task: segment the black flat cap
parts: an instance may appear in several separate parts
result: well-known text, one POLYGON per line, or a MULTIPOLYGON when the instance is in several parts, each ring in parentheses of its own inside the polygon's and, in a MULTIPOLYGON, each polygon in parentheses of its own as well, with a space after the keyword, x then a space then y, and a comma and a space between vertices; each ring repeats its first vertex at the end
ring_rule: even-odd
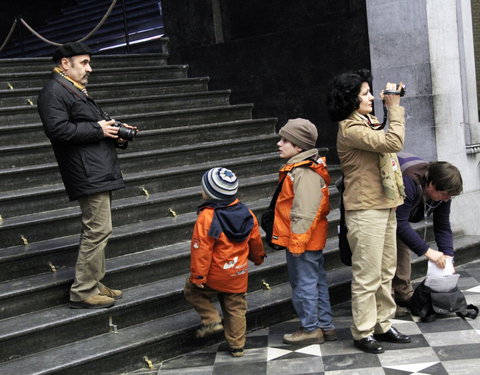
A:
POLYGON ((88 46, 81 42, 70 42, 62 45, 56 49, 51 59, 57 64, 63 57, 70 57, 80 55, 90 55, 94 54, 88 46))

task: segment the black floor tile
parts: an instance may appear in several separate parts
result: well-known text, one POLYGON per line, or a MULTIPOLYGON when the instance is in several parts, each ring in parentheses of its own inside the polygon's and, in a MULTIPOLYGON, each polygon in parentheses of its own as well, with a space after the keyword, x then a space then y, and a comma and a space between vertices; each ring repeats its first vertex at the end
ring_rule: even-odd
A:
POLYGON ((362 368, 379 367, 381 366, 380 360, 377 355, 373 354, 363 353, 352 353, 352 354, 325 356, 323 359, 325 371, 331 371, 362 368))
MULTIPOLYGON (((479 368, 480 366, 480 343, 476 344, 471 344, 455 345, 436 347, 433 348, 440 360, 445 361, 467 359, 479 359, 479 368)), ((480 374, 480 367, 479 372, 480 374)))

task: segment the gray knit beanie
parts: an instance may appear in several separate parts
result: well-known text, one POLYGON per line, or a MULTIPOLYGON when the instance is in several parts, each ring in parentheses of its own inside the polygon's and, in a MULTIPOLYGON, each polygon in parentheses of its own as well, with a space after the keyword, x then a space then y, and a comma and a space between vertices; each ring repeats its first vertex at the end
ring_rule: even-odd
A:
POLYGON ((297 118, 295 119, 291 119, 279 130, 279 135, 305 151, 311 149, 315 147, 318 134, 316 126, 308 120, 301 118, 297 118))

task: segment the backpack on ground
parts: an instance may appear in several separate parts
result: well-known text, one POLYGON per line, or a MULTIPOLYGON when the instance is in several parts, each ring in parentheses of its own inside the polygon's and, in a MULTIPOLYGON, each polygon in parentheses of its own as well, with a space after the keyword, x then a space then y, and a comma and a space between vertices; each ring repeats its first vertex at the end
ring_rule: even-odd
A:
POLYGON ((471 304, 467 305, 465 297, 461 291, 457 286, 447 292, 437 292, 425 285, 425 280, 423 280, 415 289, 412 297, 410 301, 410 307, 412 314, 420 317, 423 322, 430 322, 436 320, 438 316, 456 313, 456 315, 464 319, 467 317, 473 319, 477 317, 479 310, 475 305, 471 304))

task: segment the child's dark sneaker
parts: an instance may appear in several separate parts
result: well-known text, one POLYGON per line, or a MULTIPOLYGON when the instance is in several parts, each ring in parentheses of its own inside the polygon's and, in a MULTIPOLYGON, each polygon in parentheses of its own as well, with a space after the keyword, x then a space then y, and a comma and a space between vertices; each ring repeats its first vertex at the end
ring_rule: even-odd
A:
POLYGON ((202 325, 196 332, 196 337, 199 338, 204 338, 223 331, 225 329, 224 328, 221 322, 217 322, 209 324, 205 325, 202 325))
POLYGON ((243 348, 228 348, 229 351, 232 357, 242 357, 244 356, 244 352, 243 348))

